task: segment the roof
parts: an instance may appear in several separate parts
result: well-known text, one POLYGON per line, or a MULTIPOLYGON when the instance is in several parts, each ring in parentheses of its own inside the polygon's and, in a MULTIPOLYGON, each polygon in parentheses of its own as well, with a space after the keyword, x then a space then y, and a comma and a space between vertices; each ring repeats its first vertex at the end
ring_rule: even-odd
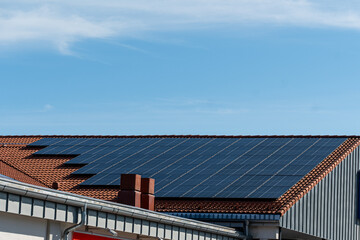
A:
POLYGON ((182 137, 174 138, 164 137, 142 138, 87 138, 44 138, 28 145, 32 147, 45 147, 32 155, 74 156, 64 165, 84 165, 70 175, 92 176, 79 185, 84 186, 120 186, 120 173, 137 174, 156 179, 156 189, 155 193, 157 197, 190 198, 242 198, 260 198, 277 199, 347 139, 345 138, 266 138, 262 137, 252 138, 212 138, 182 137))
POLYGON ((183 198, 156 198, 156 210, 166 212, 200 212, 243 213, 278 214, 282 215, 298 200, 311 189, 337 165, 352 151, 359 145, 360 138, 356 136, 191 136, 188 135, 184 136, 6 136, 0 137, 0 143, 4 144, 0 149, 0 162, 1 166, 6 166, 6 170, 1 170, 0 174, 3 174, 20 181, 35 184, 41 186, 51 187, 53 182, 58 182, 60 190, 66 191, 105 200, 116 201, 117 194, 120 188, 116 185, 102 186, 91 185, 83 186, 79 185, 92 177, 89 175, 76 175, 72 174, 85 166, 83 165, 64 164, 74 158, 74 155, 34 155, 32 154, 44 148, 42 147, 30 147, 26 145, 45 138, 116 138, 189 138, 194 139, 213 138, 218 139, 261 138, 282 139, 280 138, 309 139, 338 139, 342 138, 340 145, 331 150, 329 154, 321 159, 312 170, 302 176, 295 184, 291 186, 279 197, 275 199, 269 199, 223 198, 217 199, 204 197, 195 199, 183 198))
POLYGON ((212 239, 221 239, 225 238, 230 240, 243 239, 244 235, 237 231, 236 229, 193 220, 172 216, 122 204, 105 201, 51 189, 40 187, 8 179, 0 178, 0 211, 63 222, 74 223, 79 222, 78 215, 80 208, 86 209, 86 217, 87 220, 85 224, 88 226, 106 229, 114 229, 118 231, 155 237, 159 238, 176 239, 182 239, 183 234, 190 234, 192 238, 199 238, 199 236, 211 236, 212 239))

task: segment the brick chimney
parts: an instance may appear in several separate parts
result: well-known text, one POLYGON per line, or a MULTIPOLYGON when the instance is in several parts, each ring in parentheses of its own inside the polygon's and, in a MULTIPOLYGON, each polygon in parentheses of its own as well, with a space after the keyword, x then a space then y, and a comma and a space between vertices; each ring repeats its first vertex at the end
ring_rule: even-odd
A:
POLYGON ((155 195, 154 197, 155 179, 149 178, 142 178, 141 181, 141 208, 148 209, 154 211, 155 195))
POLYGON ((141 187, 141 176, 136 174, 122 174, 121 176, 121 180, 120 191, 118 195, 119 199, 119 203, 125 204, 137 207, 141 207, 141 191, 140 193, 141 187))
POLYGON ((155 180, 151 178, 141 178, 141 176, 137 174, 121 174, 121 180, 120 191, 118 195, 119 199, 119 203, 120 203, 151 210, 154 211, 155 195, 154 197, 155 180))

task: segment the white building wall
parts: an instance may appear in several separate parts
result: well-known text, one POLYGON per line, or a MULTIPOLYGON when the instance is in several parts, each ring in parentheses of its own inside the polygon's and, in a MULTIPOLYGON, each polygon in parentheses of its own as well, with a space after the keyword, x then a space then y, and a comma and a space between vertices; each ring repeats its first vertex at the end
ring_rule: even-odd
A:
POLYGON ((47 221, 46 220, 23 216, 12 214, 5 213, 1 212, 0 215, 0 240, 41 240, 47 239, 46 238, 47 221))
POLYGON ((31 217, 14 214, 8 213, 0 212, 0 240, 61 240, 61 231, 65 228, 65 224, 61 224, 61 223, 38 218, 31 217))

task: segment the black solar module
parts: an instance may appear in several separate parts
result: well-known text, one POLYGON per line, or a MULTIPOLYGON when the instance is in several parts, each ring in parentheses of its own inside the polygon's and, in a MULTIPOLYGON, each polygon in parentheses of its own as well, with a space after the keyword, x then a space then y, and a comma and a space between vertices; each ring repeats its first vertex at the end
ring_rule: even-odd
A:
POLYGON ((29 146, 49 146, 57 143, 64 140, 64 138, 44 138, 42 139, 41 139, 35 142, 28 145, 29 146))
POLYGON ((65 164, 80 164, 85 165, 72 174, 87 174, 94 175, 80 185, 92 185, 100 186, 120 184, 120 174, 125 173, 136 173, 146 177, 156 178, 156 197, 218 198, 278 198, 296 183, 346 140, 346 138, 303 138, 279 137, 263 138, 259 137, 243 138, 231 138, 221 137, 208 138, 184 137, 174 138, 168 137, 140 138, 133 137, 131 138, 45 138, 29 145, 32 146, 48 146, 34 154, 39 155, 77 155, 65 164))

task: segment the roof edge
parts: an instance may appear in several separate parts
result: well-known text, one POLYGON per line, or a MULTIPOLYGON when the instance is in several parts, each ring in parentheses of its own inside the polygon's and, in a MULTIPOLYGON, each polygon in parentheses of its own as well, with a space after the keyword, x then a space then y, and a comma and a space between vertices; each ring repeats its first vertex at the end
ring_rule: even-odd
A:
POLYGON ((217 220, 238 221, 254 220, 263 221, 279 221, 280 219, 280 215, 278 214, 255 214, 227 213, 200 213, 194 212, 196 213, 190 212, 162 212, 173 216, 175 216, 187 218, 199 220, 217 220))
MULTIPOLYGON (((3 165, 4 164, 18 173, 31 179, 39 184, 39 186, 44 187, 49 187, 48 185, 36 178, 21 170, 6 162, 0 159, 0 161, 3 165)), ((14 178, 12 179, 19 181, 21 180, 14 178)))
POLYGON ((170 138, 261 138, 318 138, 360 138, 360 135, 190 135, 192 134, 186 135, 178 135, 173 135, 0 135, 0 137, 5 138, 24 138, 28 137, 41 138, 58 138, 62 137, 69 138, 165 138, 163 137, 170 138))
POLYGON ((136 217, 144 220, 153 221, 164 224, 174 225, 187 228, 215 233, 233 237, 245 237, 233 228, 221 226, 212 223, 200 222, 195 220, 178 217, 141 208, 139 208, 123 204, 106 201, 75 194, 47 188, 41 187, 12 180, 4 179, 0 179, 0 192, 5 192, 38 199, 47 200, 54 202, 77 207, 81 207, 86 204, 88 209, 91 209, 100 211, 125 215, 131 217, 136 217))

